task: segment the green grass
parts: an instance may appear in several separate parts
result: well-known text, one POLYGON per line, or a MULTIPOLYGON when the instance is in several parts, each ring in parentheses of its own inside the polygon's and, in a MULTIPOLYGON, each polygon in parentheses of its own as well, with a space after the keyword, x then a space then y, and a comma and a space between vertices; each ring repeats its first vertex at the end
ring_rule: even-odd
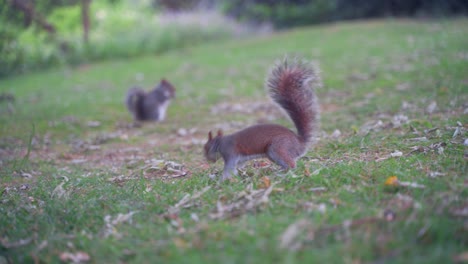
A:
POLYGON ((16 99, 9 108, 7 102, 0 102, 0 175, 1 179, 0 234, 0 259, 16 262, 58 262, 69 253, 85 252, 93 263, 376 263, 446 263, 458 258, 468 248, 467 209, 467 147, 462 144, 467 137, 468 67, 468 19, 432 21, 388 20, 326 25, 281 32, 273 35, 239 41, 219 42, 172 52, 164 55, 106 62, 31 74, 0 81, 1 93, 11 93, 16 99), (292 123, 270 104, 263 86, 266 73, 276 59, 286 54, 294 54, 318 62, 322 70, 324 86, 317 91, 323 108, 320 140, 298 164, 298 168, 281 177, 277 167, 255 161, 245 167, 235 181, 219 183, 208 176, 221 171, 223 162, 208 165, 201 152, 208 130, 223 128, 228 133, 258 122, 268 120, 291 127, 292 123), (149 89, 163 77, 169 79, 176 87, 176 99, 169 109, 167 120, 159 124, 150 123, 135 128, 123 104, 125 92, 133 84, 143 85, 149 89), (187 176, 174 178, 166 177, 171 172, 157 160, 172 161, 183 165, 187 176), (262 203, 254 197, 248 205, 243 194, 262 195, 267 177, 275 187, 262 203), (425 188, 385 186, 385 180, 396 175, 400 181, 424 185, 425 188), (187 195, 195 195, 207 187, 205 192, 177 209, 173 207, 187 195), (295 222, 298 233, 288 243, 286 232, 295 222), (187 135, 178 134, 179 128, 194 129, 187 135), (399 115, 403 115, 401 124, 394 120, 399 115), (98 127, 88 124, 98 120, 98 127), (399 150, 403 155, 392 157, 399 150), (130 218, 121 217, 133 212, 130 218))

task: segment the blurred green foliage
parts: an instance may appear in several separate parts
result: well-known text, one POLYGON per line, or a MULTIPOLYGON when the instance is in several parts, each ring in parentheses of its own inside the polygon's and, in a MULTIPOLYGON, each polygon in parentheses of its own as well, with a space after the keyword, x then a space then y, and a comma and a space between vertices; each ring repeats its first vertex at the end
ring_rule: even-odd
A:
POLYGON ((0 77, 5 74, 19 70, 22 66, 22 62, 24 61, 24 53, 22 49, 17 45, 17 40, 19 32, 15 26, 11 24, 5 23, 0 23, 0 77))
POLYGON ((239 33, 232 22, 219 14, 212 12, 199 13, 192 16, 169 16, 161 18, 164 14, 156 12, 147 5, 137 5, 130 2, 108 2, 94 1, 91 6, 91 19, 90 42, 87 44, 83 42, 83 34, 80 5, 63 5, 55 8, 49 12, 46 20, 55 27, 56 32, 52 34, 41 29, 36 26, 24 27, 16 26, 0 23, 0 33, 2 37, 0 41, 2 63, 0 67, 0 78, 23 72, 48 67, 62 65, 74 65, 103 59, 119 57, 128 57, 161 52, 194 44, 204 41, 229 37, 239 33), (206 23, 209 19, 214 23, 206 23))
POLYGON ((411 0, 288 0, 196 0, 182 1, 150 0, 142 1, 120 0, 92 1, 90 13, 91 26, 89 34, 89 43, 83 42, 82 9, 81 0, 0 0, 0 78, 27 71, 62 65, 74 65, 107 58, 140 56, 144 54, 159 53, 169 50, 221 38, 225 38, 238 34, 240 26, 236 28, 231 21, 221 15, 223 13, 249 24, 268 23, 279 29, 346 19, 369 18, 392 16, 436 16, 468 13, 468 0, 429 0, 425 1, 411 0), (52 26, 54 30, 46 30, 35 21, 39 17, 52 26), (23 4, 34 8, 34 15, 29 14, 17 6, 23 4), (179 13, 193 12, 197 17, 179 16, 179 13), (203 7, 205 11, 193 11, 203 7))
MULTIPOLYGON (((323 22, 328 20, 328 15, 336 8, 336 2, 327 0, 315 0, 317 1, 312 1, 299 5, 279 2, 275 4, 262 3, 253 5, 248 11, 243 14, 249 17, 245 17, 249 20, 253 20, 253 19, 264 22, 265 21, 271 22, 277 28, 286 28, 317 23, 323 22)), ((234 4, 231 1, 230 4, 234 4)))

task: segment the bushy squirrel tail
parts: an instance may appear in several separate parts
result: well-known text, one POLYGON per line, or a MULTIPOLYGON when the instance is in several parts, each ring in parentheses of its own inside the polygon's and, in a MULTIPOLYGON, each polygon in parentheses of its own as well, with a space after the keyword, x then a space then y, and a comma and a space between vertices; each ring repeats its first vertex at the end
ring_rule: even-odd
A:
POLYGON ((286 58, 278 63, 271 70, 266 82, 268 91, 273 101, 277 103, 280 107, 284 109, 296 126, 299 138, 304 144, 309 144, 318 129, 319 125, 320 113, 318 101, 315 92, 315 88, 321 86, 320 74, 318 68, 310 63, 297 59, 290 59, 286 58))
POLYGON ((140 119, 142 115, 143 109, 143 102, 142 102, 145 95, 145 94, 144 90, 138 87, 133 87, 128 90, 126 98, 126 105, 128 110, 133 114, 136 119, 140 119))

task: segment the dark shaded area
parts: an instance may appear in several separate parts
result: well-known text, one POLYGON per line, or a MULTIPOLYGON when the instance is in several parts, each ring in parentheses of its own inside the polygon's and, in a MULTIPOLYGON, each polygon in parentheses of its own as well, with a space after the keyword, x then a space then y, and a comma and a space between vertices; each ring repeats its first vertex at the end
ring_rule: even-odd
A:
POLYGON ((55 27, 48 22, 43 18, 43 16, 36 12, 35 8, 33 3, 28 1, 22 0, 11 0, 10 2, 13 8, 14 8, 23 12, 24 16, 24 23, 25 27, 30 25, 32 21, 34 21, 43 29, 50 33, 55 33, 55 27))
POLYGON ((226 13, 238 19, 255 23, 270 22, 277 28, 281 28, 342 20, 374 18, 391 17, 435 17, 459 15, 464 15, 468 14, 468 1, 464 0, 317 0, 313 1, 301 0, 232 0, 230 1, 225 1, 223 7, 226 13))

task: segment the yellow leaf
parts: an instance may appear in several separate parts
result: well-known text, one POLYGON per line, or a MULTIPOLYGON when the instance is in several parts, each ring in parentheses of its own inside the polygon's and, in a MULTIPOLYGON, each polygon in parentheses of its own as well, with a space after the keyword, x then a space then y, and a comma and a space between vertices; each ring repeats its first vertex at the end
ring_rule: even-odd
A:
POLYGON ((399 182, 397 176, 391 176, 386 179, 385 184, 387 186, 398 186, 399 184, 399 182))
POLYGON ((261 178, 261 183, 259 184, 259 188, 264 189, 266 189, 270 187, 271 185, 271 179, 270 181, 269 177, 265 176, 261 178))

